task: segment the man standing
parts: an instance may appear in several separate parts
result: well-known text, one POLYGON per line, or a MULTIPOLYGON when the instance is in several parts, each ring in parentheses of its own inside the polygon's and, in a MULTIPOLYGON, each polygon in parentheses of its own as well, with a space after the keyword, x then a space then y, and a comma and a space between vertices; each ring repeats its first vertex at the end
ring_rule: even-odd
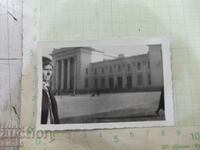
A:
POLYGON ((162 108, 163 112, 165 110, 164 97, 164 87, 162 87, 161 92, 159 103, 157 110, 155 112, 158 116, 159 114, 159 112, 162 108))
POLYGON ((42 57, 43 73, 43 81, 42 98, 42 105, 41 120, 41 124, 59 124, 59 120, 57 106, 56 100, 50 88, 49 84, 52 74, 53 64, 52 66, 51 59, 50 59, 46 57, 42 57))

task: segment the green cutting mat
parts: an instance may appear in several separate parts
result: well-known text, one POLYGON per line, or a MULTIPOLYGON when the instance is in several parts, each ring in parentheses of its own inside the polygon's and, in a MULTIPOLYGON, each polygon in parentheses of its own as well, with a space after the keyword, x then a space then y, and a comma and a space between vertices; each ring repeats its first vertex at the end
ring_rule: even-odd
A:
POLYGON ((22 93, 22 124, 26 126, 33 126, 35 119, 35 106, 37 98, 36 94, 36 75, 37 69, 35 61, 37 41, 42 40, 60 41, 69 40, 79 40, 112 39, 142 37, 167 37, 171 42, 173 88, 174 110, 175 116, 175 128, 152 128, 136 129, 108 130, 103 131, 102 138, 97 136, 101 131, 73 132, 60 132, 56 133, 57 140, 50 144, 46 143, 42 140, 35 139, 30 141, 24 140, 27 149, 33 149, 39 145, 38 149, 43 149, 45 145, 50 149, 109 149, 133 149, 135 144, 138 149, 164 149, 164 145, 168 145, 168 149, 179 149, 172 144, 186 144, 185 149, 200 149, 194 142, 199 142, 200 137, 199 133, 200 117, 200 37, 200 0, 24 0, 24 56, 23 60, 24 64, 23 68, 22 93), (140 133, 135 135, 135 130, 140 133), (107 146, 102 147, 102 142, 107 146), (34 92, 26 94, 30 90, 34 92), (139 140, 141 145, 136 144, 139 140), (187 142, 189 142, 189 147, 187 147, 187 142), (28 143, 32 143, 31 147, 28 143), (85 144, 90 146, 84 146, 85 144))
POLYGON ((82 40, 105 39, 117 38, 140 37, 155 37, 164 36, 170 39, 171 44, 172 58, 173 80, 174 101, 175 119, 176 125, 200 125, 200 86, 199 77, 200 57, 200 1, 198 0, 120 0, 41 0, 39 12, 40 12, 40 37, 39 35, 40 40, 51 40, 55 41, 64 40, 82 40))

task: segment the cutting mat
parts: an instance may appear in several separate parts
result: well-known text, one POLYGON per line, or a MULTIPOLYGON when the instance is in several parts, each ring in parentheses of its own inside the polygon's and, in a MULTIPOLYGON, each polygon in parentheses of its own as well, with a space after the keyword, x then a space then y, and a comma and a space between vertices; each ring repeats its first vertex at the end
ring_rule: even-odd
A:
POLYGON ((56 41, 107 39, 112 39, 140 37, 152 37, 165 36, 171 41, 173 87, 175 127, 145 128, 140 128, 105 130, 81 131, 67 131, 50 133, 50 138, 25 138, 21 141, 25 144, 22 149, 42 149, 46 148, 51 149, 74 149, 72 150, 81 149, 87 150, 100 149, 142 149, 163 149, 200 149, 199 145, 200 135, 199 131, 200 119, 200 103, 199 99, 200 95, 199 90, 200 80, 199 76, 200 72, 200 53, 199 49, 200 45, 200 1, 198 0, 137 0, 42 0, 24 0, 24 20, 23 24, 24 30, 23 55, 23 81, 22 79, 21 124, 27 127, 34 126, 35 122, 37 86, 36 76, 37 68, 35 59, 37 54, 36 47, 37 41, 44 40, 56 41))
MULTIPOLYGON (((22 0, 13 1, 5 0, 1 0, 0 3, 0 71, 0 127, 0 149, 4 149, 2 145, 6 140, 9 144, 9 140, 3 138, 3 127, 18 127, 20 120, 20 95, 21 75, 22 53, 22 0)), ((7 149, 11 149, 13 150, 18 148, 14 146, 12 147, 7 147, 7 149)), ((12 140, 18 143, 18 140, 15 136, 12 140)))

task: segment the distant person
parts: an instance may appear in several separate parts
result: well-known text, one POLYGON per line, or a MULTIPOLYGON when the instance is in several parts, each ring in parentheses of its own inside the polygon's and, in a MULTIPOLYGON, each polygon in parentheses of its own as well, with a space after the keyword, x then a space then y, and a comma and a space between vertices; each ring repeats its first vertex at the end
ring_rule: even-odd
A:
POLYGON ((100 96, 100 92, 96 87, 91 96, 92 97, 96 96, 94 95, 100 96))
POLYGON ((161 92, 159 103, 157 110, 155 112, 158 116, 159 114, 159 112, 162 108, 163 112, 165 110, 164 99, 164 87, 162 87, 161 92))
POLYGON ((100 92, 99 89, 96 88, 95 92, 97 96, 100 96, 100 92))
POLYGON ((57 103, 55 98, 50 88, 49 83, 52 76, 52 72, 53 66, 50 59, 46 57, 42 57, 43 73, 43 81, 42 98, 42 105, 41 120, 41 124, 59 124, 59 120, 57 107, 57 103))

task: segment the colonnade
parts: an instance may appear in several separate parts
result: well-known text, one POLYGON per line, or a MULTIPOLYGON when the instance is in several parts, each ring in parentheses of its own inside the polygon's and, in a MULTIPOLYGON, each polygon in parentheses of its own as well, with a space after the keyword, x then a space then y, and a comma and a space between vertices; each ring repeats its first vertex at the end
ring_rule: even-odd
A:
POLYGON ((76 56, 72 56, 74 57, 69 57, 61 59, 55 60, 54 63, 55 68, 54 69, 54 81, 53 79, 54 90, 58 93, 66 92, 71 91, 75 94, 77 78, 76 80, 77 72, 76 56))

